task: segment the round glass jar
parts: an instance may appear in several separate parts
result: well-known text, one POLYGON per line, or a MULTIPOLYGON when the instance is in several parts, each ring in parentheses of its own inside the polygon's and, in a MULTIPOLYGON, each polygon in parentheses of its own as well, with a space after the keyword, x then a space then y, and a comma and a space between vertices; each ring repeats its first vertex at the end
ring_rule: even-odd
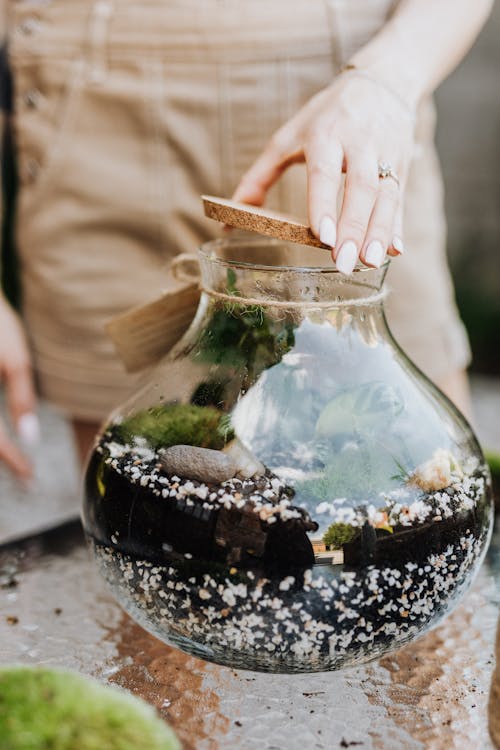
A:
POLYGON ((155 369, 136 396, 113 413, 98 438, 85 475, 84 527, 101 572, 127 613, 157 637, 195 655, 231 667, 276 672, 304 672, 336 669, 378 657, 423 633, 449 612, 470 584, 485 554, 492 526, 492 505, 489 472, 471 427, 447 398, 414 366, 391 336, 384 314, 382 285, 385 269, 358 268, 351 277, 341 276, 328 262, 323 250, 306 249, 316 266, 303 268, 279 265, 288 249, 274 240, 256 239, 209 242, 200 250, 203 293, 196 317, 184 337, 155 369))

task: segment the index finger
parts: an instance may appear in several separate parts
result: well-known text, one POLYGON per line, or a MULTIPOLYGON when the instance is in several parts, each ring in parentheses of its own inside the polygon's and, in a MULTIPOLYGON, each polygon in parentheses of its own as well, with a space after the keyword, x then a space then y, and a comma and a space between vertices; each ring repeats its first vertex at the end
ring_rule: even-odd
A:
POLYGON ((264 150, 242 177, 232 197, 234 200, 256 205, 263 205, 268 191, 286 169, 293 164, 304 160, 303 150, 295 145, 293 134, 284 127, 273 136, 264 150))
POLYGON ((308 209, 310 224, 313 231, 321 241, 333 249, 336 244, 337 200, 341 184, 343 162, 344 158, 343 150, 339 142, 325 139, 314 143, 306 153, 306 158, 308 181, 308 209))

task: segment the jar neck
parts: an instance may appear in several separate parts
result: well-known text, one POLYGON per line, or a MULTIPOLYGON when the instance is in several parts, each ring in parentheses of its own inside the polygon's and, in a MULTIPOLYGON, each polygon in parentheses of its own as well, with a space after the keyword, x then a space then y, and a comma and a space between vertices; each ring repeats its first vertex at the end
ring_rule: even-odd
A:
POLYGON ((305 256, 311 263, 310 267, 286 265, 295 250, 285 243, 258 238, 250 240, 223 240, 207 243, 200 250, 200 260, 203 290, 211 297, 242 304, 289 308, 320 308, 333 310, 346 307, 382 309, 384 294, 382 290, 387 265, 378 270, 359 266, 351 276, 344 276, 335 269, 327 252, 321 249, 307 248, 305 256))

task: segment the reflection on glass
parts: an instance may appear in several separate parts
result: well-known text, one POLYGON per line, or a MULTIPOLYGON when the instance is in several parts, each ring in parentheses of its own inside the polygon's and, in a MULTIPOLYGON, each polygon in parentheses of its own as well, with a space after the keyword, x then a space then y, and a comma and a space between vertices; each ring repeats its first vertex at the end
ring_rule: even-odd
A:
POLYGON ((204 291, 196 319, 186 335, 153 373, 151 383, 112 416, 99 438, 86 475, 85 527, 100 569, 124 607, 137 621, 160 638, 204 658, 235 667, 288 672, 334 669, 379 656, 421 634, 448 612, 468 586, 484 555, 491 527, 491 497, 488 472, 476 440, 464 418, 403 354, 386 328, 381 287, 384 271, 359 270, 349 279, 319 265, 306 269, 279 266, 288 248, 266 240, 211 243, 200 250, 204 291))

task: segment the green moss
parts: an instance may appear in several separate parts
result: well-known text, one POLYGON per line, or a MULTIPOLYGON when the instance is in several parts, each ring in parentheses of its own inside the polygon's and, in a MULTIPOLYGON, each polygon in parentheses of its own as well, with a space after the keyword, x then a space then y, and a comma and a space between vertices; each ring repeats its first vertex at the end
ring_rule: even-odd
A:
POLYGON ((261 372, 280 361, 285 353, 292 347, 294 342, 293 327, 285 322, 279 321, 272 321, 263 313, 263 308, 255 305, 244 306, 236 303, 225 303, 223 307, 215 310, 200 339, 196 355, 201 361, 236 369, 246 368, 249 382, 253 381, 261 372))
POLYGON ((323 540, 326 546, 335 549, 340 549, 345 544, 349 543, 356 536, 357 530, 356 528, 347 524, 341 522, 337 522, 331 524, 323 536, 323 540))
POLYGON ((363 501, 376 496, 381 492, 386 492, 401 485, 402 481, 400 477, 395 475, 398 468, 395 458, 386 448, 376 441, 358 441, 357 446, 353 446, 331 456, 321 476, 302 482, 297 482, 296 487, 297 496, 300 503, 330 501, 336 498, 346 498, 363 501))
POLYGON ((223 405, 224 401, 224 394, 228 381, 226 380, 219 381, 215 380, 207 380, 198 384, 193 393, 190 400, 192 404, 200 406, 212 406, 219 407, 223 405))
POLYGON ((119 438, 125 442, 131 442, 133 438, 139 436, 145 438, 153 448, 167 447, 180 444, 191 445, 219 450, 230 440, 235 437, 226 414, 213 407, 190 404, 170 404, 149 409, 138 413, 123 422, 115 428, 119 438))
POLYGON ((195 355, 197 359, 231 369, 238 369, 246 371, 244 386, 246 389, 259 375, 264 370, 280 362, 283 356, 294 344, 294 326, 291 321, 272 319, 265 311, 265 306, 244 303, 236 286, 236 273, 230 268, 227 275, 226 294, 235 296, 235 302, 213 303, 211 317, 204 329, 197 346, 195 355))
POLYGON ((181 746, 174 733, 157 715, 152 707, 123 690, 105 686, 75 673, 43 668, 19 667, 0 668, 0 745, 3 750, 138 750, 143 747, 149 750, 180 750, 181 746))

